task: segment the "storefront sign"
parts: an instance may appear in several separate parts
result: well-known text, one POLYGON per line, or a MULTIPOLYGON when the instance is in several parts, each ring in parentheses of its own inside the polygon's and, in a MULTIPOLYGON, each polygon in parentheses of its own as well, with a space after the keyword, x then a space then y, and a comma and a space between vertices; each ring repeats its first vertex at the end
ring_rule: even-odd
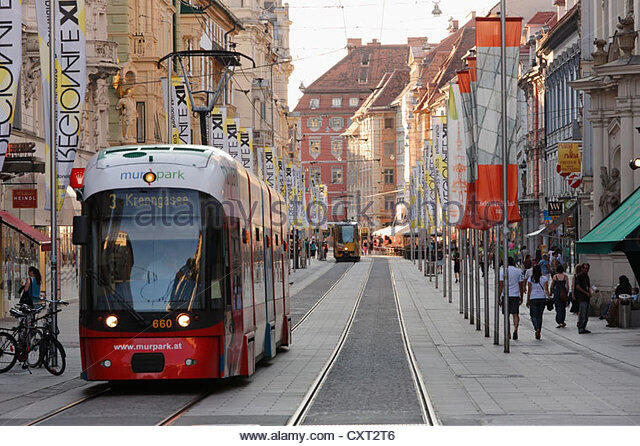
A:
POLYGON ((557 216, 562 215, 563 211, 563 204, 562 202, 558 202, 550 201, 548 204, 548 212, 549 216, 557 216))
POLYGON ((558 171, 562 174, 581 173, 581 163, 580 142, 560 142, 558 145, 558 171))
POLYGON ((37 208, 38 204, 37 193, 37 189, 15 189, 12 191, 13 205, 13 209, 24 209, 37 208))

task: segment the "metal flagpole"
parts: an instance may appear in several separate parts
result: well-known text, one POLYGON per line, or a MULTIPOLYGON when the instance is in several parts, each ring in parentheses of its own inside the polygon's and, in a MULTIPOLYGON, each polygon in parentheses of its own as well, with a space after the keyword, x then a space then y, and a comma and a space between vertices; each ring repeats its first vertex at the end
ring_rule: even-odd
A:
POLYGON ((502 244, 503 248, 504 284, 504 300, 503 304, 505 308, 504 315, 504 353, 510 353, 510 333, 508 303, 509 293, 508 254, 508 181, 507 177, 508 163, 507 157, 508 153, 507 96, 506 67, 506 0, 500 0, 501 44, 501 94, 502 146, 503 218, 502 226, 503 234, 502 244))
MULTIPOLYGON (((460 314, 464 314, 464 291, 463 282, 462 269, 460 270, 459 277, 459 283, 458 281, 459 289, 459 310, 460 314)), ((462 267, 462 242, 461 244, 462 236, 462 230, 458 228, 457 233, 457 239, 458 257, 459 265, 462 267)))
POLYGON ((452 284, 453 286, 452 272, 453 266, 451 261, 452 259, 452 230, 451 226, 448 226, 448 270, 447 268, 448 276, 448 299, 449 303, 452 303, 452 284))
POLYGON ((475 324, 475 307, 474 286, 475 276, 474 278, 473 251, 473 229, 469 229, 468 232, 467 242, 468 248, 467 256, 468 260, 468 272, 469 280, 467 284, 469 295, 469 302, 470 324, 473 325, 475 324))
POLYGON ((461 280, 460 282, 462 286, 463 290, 463 294, 464 300, 463 302, 464 318, 467 319, 469 318, 469 308, 468 289, 467 285, 468 281, 467 274, 468 270, 467 265, 467 230, 463 228, 462 232, 460 246, 461 244, 461 280))
MULTIPOLYGON (((58 190, 57 167, 56 120, 56 74, 55 53, 56 13, 55 6, 57 2, 49 1, 49 89, 50 149, 49 153, 50 157, 50 208, 51 230, 51 252, 50 256, 51 270, 51 309, 53 313, 53 324, 56 336, 58 333, 58 321, 57 312, 58 290, 58 265, 57 260, 58 250, 57 238, 58 234, 57 217, 57 198, 58 190)), ((57 355, 54 355, 54 361, 57 361, 57 355)))
POLYGON ((500 237, 498 225, 493 227, 494 243, 494 296, 495 300, 494 311, 494 345, 499 345, 500 308, 499 303, 500 298, 499 289, 499 273, 500 237))
POLYGON ((476 330, 481 331, 481 309, 480 286, 480 273, 479 256, 480 234, 479 230, 473 230, 474 236, 474 249, 475 271, 475 286, 476 318, 476 330))
POLYGON ((490 269, 488 259, 489 235, 489 230, 485 230, 483 233, 483 248, 484 292, 484 315, 485 327, 484 334, 486 338, 490 337, 490 321, 489 298, 489 273, 490 269))
POLYGON ((443 229, 442 253, 443 257, 442 262, 442 267, 443 297, 447 297, 447 283, 448 285, 446 273, 448 268, 447 263, 447 251, 446 253, 447 245, 447 225, 444 224, 444 215, 443 217, 443 229))
POLYGON ((167 92, 166 90, 167 97, 167 102, 166 100, 167 108, 166 112, 167 114, 167 143, 170 144, 172 143, 172 131, 173 131, 171 119, 172 107, 171 101, 172 93, 171 95, 172 82, 173 58, 167 61, 167 92))
POLYGON ((439 285, 437 264, 438 262, 438 251, 439 247, 438 240, 438 216, 437 197, 434 203, 434 226, 435 238, 433 258, 434 258, 433 265, 433 272, 435 276, 435 287, 437 290, 439 285))

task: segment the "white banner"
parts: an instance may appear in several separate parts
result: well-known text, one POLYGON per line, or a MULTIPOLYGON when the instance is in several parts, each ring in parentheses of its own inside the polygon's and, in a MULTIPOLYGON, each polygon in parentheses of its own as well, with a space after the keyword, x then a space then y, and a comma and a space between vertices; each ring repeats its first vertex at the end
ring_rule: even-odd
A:
POLYGON ((241 162, 240 152, 241 152, 240 148, 241 144, 240 137, 240 129, 239 120, 236 118, 227 118, 224 126, 225 140, 226 142, 224 150, 233 158, 241 162))
POLYGON ((253 132, 251 128, 240 127, 240 161, 245 168, 251 172, 254 172, 253 159, 253 132))
POLYGON ((191 131, 191 107, 187 91, 182 78, 178 76, 172 77, 171 100, 171 105, 167 104, 167 78, 160 79, 163 93, 163 101, 165 112, 169 113, 172 130, 172 135, 171 140, 172 144, 192 144, 191 131))
POLYGON ((441 208, 448 200, 448 184, 447 177, 448 149, 447 126, 446 117, 440 116, 432 117, 433 160, 433 177, 439 201, 441 208))
POLYGON ((265 159, 264 170, 265 182, 271 186, 272 188, 276 188, 276 166, 273 158, 274 152, 271 147, 266 147, 264 150, 264 161, 265 159))
POLYGON ((293 225, 295 218, 295 211, 294 207, 295 197, 295 193, 293 187, 293 168, 292 163, 288 162, 285 168, 285 198, 287 205, 289 225, 293 225))
POLYGON ((85 0, 58 0, 56 10, 56 28, 55 45, 56 65, 55 69, 56 83, 56 141, 55 145, 57 165, 57 191, 56 202, 59 211, 62 207, 78 147, 80 135, 85 98, 87 77, 86 68, 85 0))
POLYGON ((210 127, 209 131, 210 135, 210 145, 226 152, 227 150, 227 143, 226 139, 225 128, 227 117, 227 112, 226 107, 214 107, 210 116, 210 127))
POLYGON ((10 141, 11 131, 14 115, 18 84, 21 70, 22 58, 22 6, 20 0, 0 0, 0 171, 2 171, 4 161, 10 141))
POLYGON ((447 107, 448 145, 449 164, 448 175, 448 222, 454 224, 460 224, 463 217, 467 199, 468 164, 467 153, 468 142, 467 139, 468 133, 466 129, 460 89, 458 84, 450 84, 447 107))

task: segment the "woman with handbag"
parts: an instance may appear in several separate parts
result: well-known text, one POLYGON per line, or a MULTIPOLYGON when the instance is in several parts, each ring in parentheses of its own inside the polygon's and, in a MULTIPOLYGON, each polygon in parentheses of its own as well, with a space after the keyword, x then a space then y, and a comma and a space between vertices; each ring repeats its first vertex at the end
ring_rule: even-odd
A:
POLYGON ((549 294, 548 285, 548 277, 543 275, 541 269, 540 265, 534 265, 532 272, 532 276, 529 278, 528 283, 527 300, 526 305, 530 310, 530 316, 535 332, 535 338, 539 340, 541 336, 542 321, 544 310, 547 305, 547 299, 549 294))
POLYGON ((569 281, 568 277, 564 272, 564 268, 562 265, 558 265, 556 272, 552 279, 551 286, 551 292, 553 295, 554 304, 556 313, 556 318, 557 328, 562 328, 566 327, 565 319, 566 317, 566 307, 569 301, 569 281))

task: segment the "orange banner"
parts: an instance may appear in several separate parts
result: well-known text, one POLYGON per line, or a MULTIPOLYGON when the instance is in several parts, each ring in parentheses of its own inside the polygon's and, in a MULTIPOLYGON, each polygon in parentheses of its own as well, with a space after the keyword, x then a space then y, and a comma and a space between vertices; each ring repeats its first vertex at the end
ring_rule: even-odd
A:
MULTIPOLYGON (((500 17, 476 17, 476 47, 501 47, 501 25, 500 17)), ((506 47, 520 47, 521 41, 521 28, 522 18, 518 17, 506 17, 506 47)))

